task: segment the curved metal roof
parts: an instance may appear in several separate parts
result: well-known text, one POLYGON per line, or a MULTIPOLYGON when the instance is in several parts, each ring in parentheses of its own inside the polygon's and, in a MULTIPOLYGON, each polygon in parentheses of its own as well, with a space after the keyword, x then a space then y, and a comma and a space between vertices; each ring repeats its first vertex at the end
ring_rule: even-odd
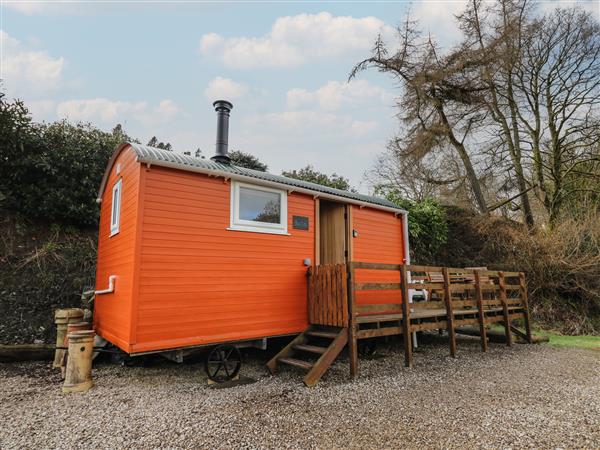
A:
POLYGON ((207 159, 198 158, 171 151, 164 150, 135 143, 126 143, 118 147, 110 160, 100 188, 98 198, 101 198, 110 170, 118 154, 128 145, 134 150, 140 163, 154 164, 184 170, 232 178, 251 178, 272 184, 289 187, 311 192, 316 195, 321 194, 348 200, 353 202, 370 204, 403 213, 407 212, 395 204, 382 198, 355 193, 300 180, 228 164, 223 164, 207 159))

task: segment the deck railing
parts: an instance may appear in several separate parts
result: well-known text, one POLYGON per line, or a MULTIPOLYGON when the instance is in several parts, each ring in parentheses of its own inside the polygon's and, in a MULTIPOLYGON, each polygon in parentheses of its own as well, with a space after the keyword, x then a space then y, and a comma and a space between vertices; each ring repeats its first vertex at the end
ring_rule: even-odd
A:
MULTIPOLYGON (((446 329, 450 340, 450 354, 456 357, 456 328, 468 325, 478 326, 483 351, 487 350, 487 326, 492 323, 503 323, 506 335, 507 345, 512 345, 512 333, 516 333, 528 341, 532 342, 525 274, 521 272, 508 272, 488 270, 484 268, 458 268, 378 263, 355 261, 347 264, 321 265, 308 270, 308 315, 310 324, 348 328, 351 372, 354 376, 358 370, 357 340, 399 334, 408 336, 417 331, 446 329), (524 319, 525 333, 510 324, 513 319, 524 319)), ((412 339, 404 338, 405 364, 412 366, 412 339)))
POLYGON ((412 366, 412 339, 408 338, 413 332, 427 330, 446 329, 450 339, 450 354, 456 356, 456 328, 468 325, 478 325, 483 352, 487 350, 487 326, 496 321, 504 324, 508 346, 512 344, 512 332, 520 334, 531 343, 531 336, 527 292, 524 274, 519 272, 490 271, 485 268, 456 268, 359 262, 351 262, 348 266, 349 287, 348 294, 350 317, 349 323, 351 372, 356 375, 358 361, 356 340, 396 334, 404 334, 405 364, 412 366), (365 301, 357 302, 357 294, 362 291, 379 291, 385 298, 380 301, 372 295, 365 301), (513 319, 524 319, 525 329, 524 334, 510 324, 513 319), (368 282, 363 282, 360 276, 362 270, 370 274, 368 282), (376 282, 373 273, 381 272, 383 281, 376 282), (395 301, 390 302, 390 290, 395 292, 395 301), (398 280, 390 283, 391 278, 398 280))
POLYGON ((308 314, 310 324, 348 328, 351 372, 354 376, 358 370, 358 340, 377 337, 404 334, 405 365, 412 366, 412 339, 406 337, 417 331, 447 329, 450 343, 450 355, 456 356, 456 328, 469 325, 478 326, 483 351, 487 351, 487 326, 492 323, 503 323, 508 345, 512 345, 512 333, 518 334, 528 341, 532 342, 525 275, 521 272, 490 271, 485 268, 456 268, 365 262, 354 262, 346 264, 323 265, 310 268, 308 272, 308 314), (510 324, 513 319, 524 319, 525 333, 510 324))

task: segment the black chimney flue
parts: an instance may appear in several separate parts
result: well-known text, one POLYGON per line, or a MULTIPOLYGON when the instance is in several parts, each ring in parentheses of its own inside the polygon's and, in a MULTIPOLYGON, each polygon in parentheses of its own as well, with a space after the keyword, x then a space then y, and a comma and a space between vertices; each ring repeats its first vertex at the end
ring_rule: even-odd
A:
POLYGON ((217 113, 217 124, 216 147, 215 155, 211 159, 216 162, 228 164, 230 163, 230 158, 228 154, 228 140, 229 118, 230 112, 233 107, 232 103, 224 100, 216 100, 213 104, 217 113))

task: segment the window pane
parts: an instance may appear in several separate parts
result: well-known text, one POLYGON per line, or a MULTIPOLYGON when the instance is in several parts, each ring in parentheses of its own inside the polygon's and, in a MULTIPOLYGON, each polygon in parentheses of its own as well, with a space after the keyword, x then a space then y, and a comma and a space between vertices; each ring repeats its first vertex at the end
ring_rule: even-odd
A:
POLYGON ((118 180, 113 187, 112 196, 111 222, 111 236, 119 232, 120 213, 121 205, 122 180, 118 180))
POLYGON ((253 221, 276 224, 280 223, 281 200, 281 196, 276 193, 269 192, 242 187, 240 187, 239 193, 240 197, 239 202, 239 218, 243 220, 253 221))
POLYGON ((119 188, 117 187, 116 186, 113 192, 113 196, 112 217, 112 222, 111 222, 113 225, 117 223, 117 221, 119 206, 120 197, 119 192, 119 188))

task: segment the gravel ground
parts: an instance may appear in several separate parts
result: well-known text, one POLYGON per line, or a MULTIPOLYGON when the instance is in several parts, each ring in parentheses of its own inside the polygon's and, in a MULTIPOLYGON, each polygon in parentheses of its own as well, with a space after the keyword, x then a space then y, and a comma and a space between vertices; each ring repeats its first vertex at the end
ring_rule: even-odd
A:
POLYGON ((264 371, 265 354, 252 353, 242 369, 243 375, 256 379, 256 383, 224 389, 209 389, 200 363, 177 365, 168 362, 133 368, 101 363, 94 366, 95 387, 89 393, 62 395, 60 379, 47 363, 0 364, 0 449, 50 448, 396 448, 600 448, 600 352, 549 347, 545 345, 516 345, 512 348, 493 343, 487 355, 480 353, 477 340, 459 339, 459 359, 449 358, 446 340, 432 336, 415 354, 415 368, 402 368, 403 355, 397 342, 380 346, 375 356, 360 360, 360 377, 354 381, 349 381, 347 360, 341 357, 316 388, 303 387, 299 371, 285 369, 275 378, 264 371))

